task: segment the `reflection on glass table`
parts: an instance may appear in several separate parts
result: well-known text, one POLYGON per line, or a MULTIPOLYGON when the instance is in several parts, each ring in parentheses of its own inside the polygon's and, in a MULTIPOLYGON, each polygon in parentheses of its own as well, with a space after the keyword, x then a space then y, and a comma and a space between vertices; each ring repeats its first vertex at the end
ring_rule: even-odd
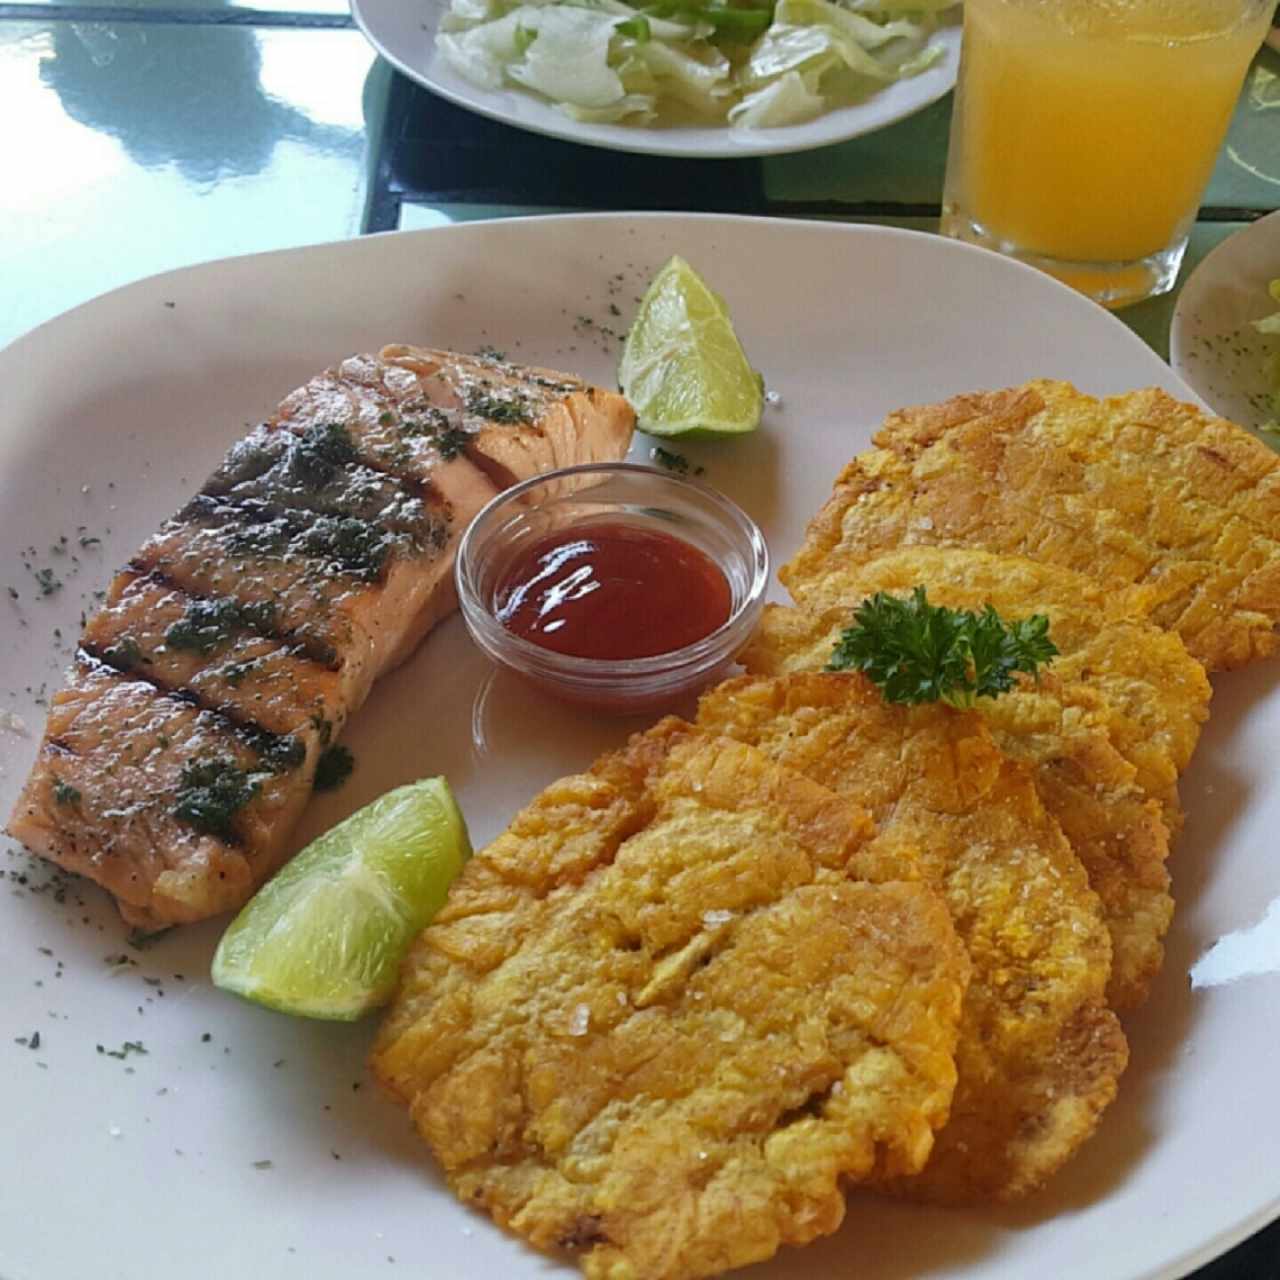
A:
POLYGON ((22 178, 0 185, 0 275, 8 286, 0 295, 0 343, 107 289, 158 271, 216 257, 350 236, 360 231, 366 191, 365 83, 374 57, 354 31, 139 22, 83 22, 0 22, 0 111, 24 124, 7 139, 10 172, 22 178))

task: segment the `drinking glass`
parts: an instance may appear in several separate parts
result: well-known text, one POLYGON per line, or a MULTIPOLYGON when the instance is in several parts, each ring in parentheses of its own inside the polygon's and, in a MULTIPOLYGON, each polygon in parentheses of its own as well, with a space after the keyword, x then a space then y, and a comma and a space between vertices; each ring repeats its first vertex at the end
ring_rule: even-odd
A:
POLYGON ((946 172, 942 232, 1037 265, 1109 307, 1123 306, 1170 289, 1251 59, 1266 33, 1276 0, 965 0, 963 48, 946 172))

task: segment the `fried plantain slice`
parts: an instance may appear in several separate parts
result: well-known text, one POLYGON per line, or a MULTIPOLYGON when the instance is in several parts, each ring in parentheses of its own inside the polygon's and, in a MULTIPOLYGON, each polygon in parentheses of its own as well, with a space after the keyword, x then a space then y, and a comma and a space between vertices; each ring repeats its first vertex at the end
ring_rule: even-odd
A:
POLYGON ((373 1070, 404 1101, 457 1194, 543 1249, 576 1254, 587 1276, 615 1280, 678 1280, 716 1274, 835 1230, 845 1213, 841 1181, 904 1175, 921 1168, 946 1117, 955 1081, 954 1048, 969 965, 941 899, 922 881, 868 882, 916 872, 911 849, 870 848, 875 829, 864 809, 744 746, 667 719, 585 773, 553 783, 518 815, 505 833, 471 860, 405 964, 402 988, 374 1047, 373 1070))
POLYGON ((1275 653, 1280 641, 1280 459, 1245 430, 1152 388, 1098 401, 1061 382, 1039 380, 1000 391, 975 393, 891 413, 873 439, 880 448, 855 458, 844 469, 829 500, 810 525, 803 548, 778 574, 799 602, 831 561, 910 544, 963 545, 1021 555, 1088 574, 1109 590, 1140 583, 1148 592, 1151 621, 1180 634, 1191 654, 1210 670, 1235 668, 1275 653))
POLYGON ((747 676, 726 682, 701 698, 699 725, 757 746, 771 758, 870 808, 881 828, 876 843, 916 849, 924 877, 939 887, 973 964, 957 1048, 958 1084, 950 1118, 922 1175, 884 1180, 892 1190, 908 1197, 950 1204, 1014 1199, 1037 1189, 1092 1133, 1127 1062, 1127 1042, 1105 998, 1111 951, 1098 900, 1067 840, 1040 802, 1029 770, 1001 754, 979 715, 938 705, 891 707, 862 676, 812 674, 772 679, 747 676))
MULTIPOLYGON (((1112 942, 1112 964, 1107 997, 1117 1010, 1133 1008, 1145 999, 1163 961, 1163 941, 1175 911, 1166 864, 1171 839, 1170 824, 1181 820, 1175 791, 1153 800, 1138 783, 1139 770, 1116 748, 1117 713, 1094 685, 1049 675, 1022 679, 1016 688, 996 699, 979 699, 976 710, 986 721, 1000 750, 1030 768, 1043 804, 1063 829, 1099 897, 1112 942)), ((851 609, 842 606, 818 613, 767 605, 756 635, 739 659, 749 672, 774 677, 824 669, 835 643, 851 619, 851 609)))
POLYGON ((805 580, 801 594, 807 611, 824 614, 833 609, 847 627, 853 607, 878 591, 905 597, 917 585, 925 585, 931 603, 976 611, 990 604, 1008 621, 1042 613, 1049 619, 1049 634, 1059 651, 1050 670, 1062 683, 1085 682, 1102 694, 1108 707, 1108 731, 1114 747, 1135 767, 1137 785, 1160 802, 1167 825, 1176 833, 1183 820, 1176 790, 1179 774, 1187 767, 1208 714, 1211 686, 1203 666, 1189 654, 1179 636, 1149 621, 1152 591, 1139 587, 1110 591, 1088 576, 1021 556, 971 548, 910 545, 862 557, 846 556, 830 562, 818 577, 805 580))

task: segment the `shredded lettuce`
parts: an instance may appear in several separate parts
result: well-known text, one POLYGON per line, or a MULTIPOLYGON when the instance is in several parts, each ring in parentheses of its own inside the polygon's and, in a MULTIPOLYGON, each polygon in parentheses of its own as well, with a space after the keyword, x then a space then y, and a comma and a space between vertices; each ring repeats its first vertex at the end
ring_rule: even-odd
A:
POLYGON ((798 123, 932 66, 943 52, 932 40, 938 14, 957 0, 658 0, 639 6, 620 0, 452 0, 436 42, 442 56, 460 76, 488 90, 517 85, 537 93, 580 121, 641 123, 688 118, 752 129, 798 123))
POLYGON ((816 117, 825 109, 826 103, 822 95, 811 91, 802 74, 795 70, 789 70, 775 78, 763 88, 747 94, 727 112, 729 123, 737 127, 750 128, 772 127, 797 123, 816 117))
POLYGON ((460 75, 485 88, 498 89, 504 85, 504 68, 514 64, 522 55, 523 31, 521 10, 516 10, 501 18, 455 32, 440 33, 436 43, 447 61, 460 75))
POLYGON ((637 56, 648 66, 659 86, 659 91, 703 114, 710 115, 724 114, 724 100, 732 94, 731 67, 728 59, 713 46, 708 46, 701 59, 693 53, 660 41, 651 40, 636 50, 637 56))
POLYGON ((559 103, 586 109, 600 109, 619 104, 626 94, 620 75, 609 65, 609 51, 616 19, 609 15, 570 7, 532 9, 521 25, 534 34, 522 57, 505 68, 506 74, 519 83, 559 103), (528 22, 536 13, 537 23, 528 22))

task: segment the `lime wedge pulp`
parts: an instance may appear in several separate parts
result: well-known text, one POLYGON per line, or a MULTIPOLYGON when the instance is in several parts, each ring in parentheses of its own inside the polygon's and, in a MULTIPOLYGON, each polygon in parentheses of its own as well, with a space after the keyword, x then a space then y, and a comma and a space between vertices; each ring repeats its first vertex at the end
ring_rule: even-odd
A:
POLYGON ((211 964, 213 985, 270 1008, 307 1017, 351 1021, 387 1001, 393 994, 401 961, 410 943, 444 902, 449 887, 471 851, 465 821, 444 778, 430 778, 398 788, 377 799, 310 843, 257 892, 224 933, 211 964))
POLYGON ((686 261, 675 255, 658 272, 641 301, 624 346, 618 373, 620 386, 637 414, 639 430, 658 436, 727 436, 751 432, 759 423, 763 406, 762 379, 751 367, 735 333, 726 306, 686 261))

